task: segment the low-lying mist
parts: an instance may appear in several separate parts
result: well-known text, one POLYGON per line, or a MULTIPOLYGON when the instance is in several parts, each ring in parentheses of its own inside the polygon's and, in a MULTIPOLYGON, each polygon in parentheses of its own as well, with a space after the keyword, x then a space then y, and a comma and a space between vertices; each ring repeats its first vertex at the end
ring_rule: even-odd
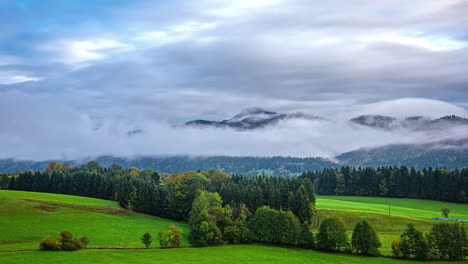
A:
POLYGON ((0 119, 2 123, 0 129, 0 158, 9 158, 35 160, 64 159, 76 159, 106 155, 129 157, 139 155, 178 155, 201 156, 221 155, 230 156, 280 156, 323 157, 331 159, 338 154, 360 148, 366 148, 399 143, 426 143, 440 140, 460 138, 467 135, 467 129, 458 127, 453 129, 434 132, 400 129, 389 131, 351 124, 347 118, 323 120, 284 120, 273 126, 255 130, 239 131, 231 129, 176 126, 167 122, 141 118, 134 118, 131 122, 125 119, 113 118, 102 118, 97 121, 91 116, 61 103, 52 104, 38 101, 31 97, 27 96, 13 100, 0 100, 0 119), (132 135, 127 133, 136 129, 143 131, 132 135))

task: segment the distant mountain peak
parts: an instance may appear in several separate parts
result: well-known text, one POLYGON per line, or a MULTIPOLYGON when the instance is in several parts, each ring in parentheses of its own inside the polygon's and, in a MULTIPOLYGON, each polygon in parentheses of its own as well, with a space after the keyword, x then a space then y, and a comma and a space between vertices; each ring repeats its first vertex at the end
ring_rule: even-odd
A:
POLYGON ((404 128, 412 130, 441 130, 449 128, 455 126, 468 125, 468 119, 454 115, 450 115, 441 117, 436 119, 432 119, 427 117, 421 116, 414 116, 398 119, 393 117, 377 115, 363 115, 349 120, 352 122, 359 125, 371 127, 373 128, 390 130, 393 129, 404 128))
POLYGON ((325 120, 325 119, 311 115, 303 113, 279 113, 267 110, 257 107, 251 107, 243 110, 232 118, 221 121, 196 120, 190 121, 184 124, 190 126, 203 127, 227 127, 236 129, 241 130, 247 130, 261 128, 278 123, 279 122, 285 120, 299 119, 304 120, 325 120))
POLYGON ((377 115, 362 115, 357 117, 350 120, 352 122, 360 125, 379 128, 386 129, 390 129, 396 120, 396 118, 391 117, 387 116, 377 115))
POLYGON ((251 108, 247 108, 241 111, 237 116, 253 115, 262 114, 273 115, 277 115, 278 113, 272 111, 266 110, 262 108, 258 107, 249 107, 251 108))
POLYGON ((466 118, 454 115, 446 115, 448 116, 444 116, 437 119, 435 120, 441 120, 458 121, 468 121, 468 119, 466 118))

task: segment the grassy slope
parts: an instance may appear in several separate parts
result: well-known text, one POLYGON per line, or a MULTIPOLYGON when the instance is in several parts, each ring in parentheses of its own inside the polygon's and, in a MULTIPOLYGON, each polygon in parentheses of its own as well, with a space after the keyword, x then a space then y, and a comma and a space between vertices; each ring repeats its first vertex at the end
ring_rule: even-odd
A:
MULTIPOLYGON (((55 236, 57 231, 68 229, 78 236, 86 234, 93 240, 89 247, 142 247, 139 238, 142 233, 149 231, 155 235, 159 230, 167 227, 172 221, 140 214, 134 214, 130 216, 114 215, 115 210, 121 210, 115 202, 82 197, 64 195, 8 191, 0 191, 0 250, 21 249, 35 249, 40 239, 46 235, 55 236), (48 204, 48 202, 59 202, 59 204, 48 204), (20 243, 2 243, 7 241, 20 243), (47 211, 48 207, 52 206, 52 210, 47 211), (39 200, 49 201, 44 203, 39 200), (30 199, 35 201, 24 201, 30 199)), ((268 246, 243 245, 211 248, 192 248, 165 250, 147 250, 135 251, 107 250, 103 251, 91 250, 70 253, 66 252, 46 252, 36 251, 30 252, 0 253, 0 263, 42 263, 56 261, 64 261, 71 257, 75 263, 147 263, 152 261, 160 263, 219 263, 220 258, 225 263, 304 263, 312 260, 317 263, 405 263, 402 261, 323 253, 307 250, 288 249, 268 246)), ((382 248, 383 254, 390 254, 390 242, 397 238, 408 222, 416 223, 419 229, 426 231, 437 221, 427 219, 440 214, 439 210, 442 205, 447 205, 453 209, 453 215, 467 220, 468 205, 452 204, 421 200, 391 199, 393 217, 388 217, 388 200, 379 198, 319 196, 317 200, 320 218, 337 215, 343 218, 348 230, 352 230, 356 222, 364 218, 374 223, 384 244, 382 248)), ((188 231, 187 225, 183 223, 175 223, 181 228, 188 231)))
POLYGON ((385 198, 367 197, 341 196, 317 196, 317 208, 324 209, 356 210, 361 211, 378 212, 388 214, 388 205, 390 201, 392 215, 396 215, 409 217, 422 218, 441 217, 440 208, 446 206, 450 207, 452 210, 450 217, 468 220, 468 204, 459 204, 435 201, 411 199, 401 199, 393 198, 389 199, 385 198))
MULTIPOLYGON (((236 246, 229 246, 202 248, 196 248, 137 250, 84 250, 76 252, 46 252, 42 251, 26 252, 4 253, 0 254, 0 262, 13 264, 20 263, 74 263, 78 264, 85 263, 107 264, 114 263, 147 263, 170 264, 174 263, 195 264, 203 263, 206 264, 216 263, 231 264, 255 264, 259 263, 272 264, 282 264, 286 263, 293 264, 306 263, 323 264, 327 263, 342 264, 356 264, 377 263, 382 264, 393 263, 397 264, 414 263, 419 262, 389 259, 325 253, 309 250, 293 249, 270 246, 252 245, 238 245, 236 246)), ((445 263, 443 262, 430 262, 433 263, 445 263)))
POLYGON ((38 242, 45 236, 56 237, 57 232, 63 230, 69 230, 76 236, 88 235, 91 241, 90 247, 138 247, 142 246, 139 239, 144 232, 151 232, 155 238, 154 246, 159 246, 156 237, 158 232, 163 229, 167 229, 169 225, 175 224, 186 232, 189 230, 187 224, 147 215, 135 213, 130 216, 120 214, 125 213, 115 202, 82 197, 64 195, 8 191, 0 191, 0 250, 23 249, 34 249, 38 247, 38 242), (44 200, 57 202, 61 204, 45 204, 37 200, 44 200), (22 199, 32 199, 36 201, 26 201, 22 199))
POLYGON ((317 196, 317 208, 319 208, 319 218, 323 219, 330 216, 338 216, 343 219, 349 232, 349 237, 351 237, 351 232, 358 221, 362 219, 366 219, 374 225, 380 237, 382 243, 381 252, 386 255, 391 255, 391 251, 390 247, 393 240, 398 239, 408 223, 414 223, 418 229, 424 232, 428 232, 434 223, 441 222, 429 218, 441 216, 440 209, 443 206, 448 206, 453 210, 449 217, 455 217, 463 219, 468 219, 468 204, 457 204, 425 200, 405 199, 391 199, 367 197, 333 196, 317 196), (388 204, 389 200, 391 205, 391 216, 388 216, 388 204))

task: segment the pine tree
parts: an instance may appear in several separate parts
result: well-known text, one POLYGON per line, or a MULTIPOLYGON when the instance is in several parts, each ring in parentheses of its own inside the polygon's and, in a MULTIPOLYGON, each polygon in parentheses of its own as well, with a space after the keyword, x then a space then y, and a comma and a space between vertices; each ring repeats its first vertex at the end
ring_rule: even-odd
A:
POLYGON ((149 232, 145 233, 141 238, 141 242, 146 246, 147 249, 152 243, 152 237, 150 233, 149 232))

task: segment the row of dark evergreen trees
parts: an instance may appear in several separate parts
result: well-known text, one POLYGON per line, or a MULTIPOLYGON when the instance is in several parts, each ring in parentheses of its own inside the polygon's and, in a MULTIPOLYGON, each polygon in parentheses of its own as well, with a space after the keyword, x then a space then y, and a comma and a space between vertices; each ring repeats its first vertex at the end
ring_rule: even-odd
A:
POLYGON ((457 169, 450 171, 443 168, 429 168, 418 171, 413 168, 403 167, 360 168, 344 167, 340 169, 325 169, 321 171, 303 173, 301 177, 310 179, 314 182, 316 193, 324 195, 349 195, 383 197, 414 198, 436 200, 454 202, 468 202, 468 169, 457 170, 457 169))
POLYGON ((66 194, 83 196, 118 201, 123 207, 136 211, 177 220, 187 220, 192 207, 193 200, 203 191, 217 192, 221 195, 224 205, 228 204, 233 205, 245 204, 251 213, 261 206, 269 206, 275 209, 290 210, 303 222, 311 219, 315 210, 315 199, 313 185, 309 178, 280 178, 264 176, 253 177, 237 176, 229 177, 226 173, 213 170, 207 171, 192 171, 181 174, 175 173, 162 178, 156 171, 149 169, 140 171, 136 168, 124 169, 117 165, 105 169, 96 163, 90 163, 80 168, 65 168, 59 166, 40 172, 27 172, 14 176, 4 176, 0 178, 0 187, 6 189, 66 194))

